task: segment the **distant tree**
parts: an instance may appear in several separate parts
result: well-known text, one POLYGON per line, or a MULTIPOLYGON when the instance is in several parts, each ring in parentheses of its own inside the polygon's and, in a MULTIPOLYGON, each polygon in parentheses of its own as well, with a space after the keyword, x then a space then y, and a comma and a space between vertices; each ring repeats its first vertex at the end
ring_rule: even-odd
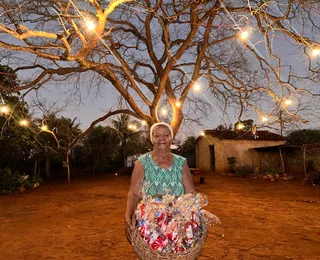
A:
POLYGON ((196 137, 192 136, 190 136, 186 138, 186 139, 178 149, 178 154, 179 154, 187 158, 188 163, 190 167, 195 167, 196 145, 196 137))
POLYGON ((92 129, 92 130, 86 139, 84 140, 83 145, 86 149, 86 154, 87 162, 93 166, 92 175, 95 176, 97 169, 104 169, 108 165, 113 164, 121 160, 122 156, 121 155, 121 150, 119 149, 119 145, 121 141, 116 130, 111 127, 97 126, 92 129))
MULTIPOLYGON (((28 107, 18 94, 12 94, 2 90, 0 92, 0 105, 2 108, 6 107, 9 111, 6 113, 0 113, 0 155, 0 170, 8 166, 12 170, 27 171, 30 175, 31 171, 30 163, 31 163, 30 157, 37 146, 32 132, 28 131, 19 125, 21 120, 30 117, 28 111, 28 107)), ((0 85, 5 86, 9 89, 17 87, 19 85, 19 81, 14 71, 9 67, 0 65, 0 85)))
POLYGON ((137 130, 140 126, 139 122, 135 120, 131 120, 129 115, 125 114, 122 114, 112 121, 112 124, 117 131, 120 139, 120 144, 122 152, 122 157, 123 165, 125 166, 127 156, 130 155, 139 154, 144 152, 151 148, 151 145, 149 141, 147 141, 144 131, 137 130))
POLYGON ((215 130, 222 131, 231 131, 233 128, 231 124, 228 126, 225 124, 223 125, 221 124, 217 126, 215 130))
POLYGON ((234 124, 234 130, 242 130, 248 132, 246 131, 251 131, 253 126, 254 121, 251 119, 246 119, 248 120, 238 121, 238 122, 234 124))
POLYGON ((287 141, 291 144, 296 144, 298 145, 316 143, 320 143, 320 130, 304 129, 300 129, 302 130, 297 130, 290 133, 287 137, 287 141))
POLYGON ((68 170, 68 179, 70 179, 70 170, 69 157, 72 150, 73 146, 70 146, 76 136, 79 136, 81 132, 80 128, 80 124, 76 124, 76 118, 72 120, 72 119, 64 117, 63 116, 59 118, 54 114, 49 114, 40 119, 37 120, 41 126, 47 126, 48 130, 43 130, 39 133, 37 137, 38 141, 42 144, 42 148, 39 152, 43 154, 45 158, 45 170, 46 176, 49 180, 51 178, 50 167, 50 160, 56 156, 60 158, 60 160, 65 162, 65 166, 68 170))

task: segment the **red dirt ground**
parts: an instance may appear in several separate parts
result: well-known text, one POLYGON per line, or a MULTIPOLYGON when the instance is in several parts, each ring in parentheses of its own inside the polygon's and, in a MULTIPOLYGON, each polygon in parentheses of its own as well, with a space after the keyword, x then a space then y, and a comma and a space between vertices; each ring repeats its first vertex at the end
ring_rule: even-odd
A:
MULTIPOLYGON (((129 184, 129 176, 101 176, 94 180, 73 180, 70 188, 65 182, 57 182, 45 183, 38 188, 27 193, 0 197, 0 258, 6 260, 23 259, 27 260, 50 259, 137 259, 131 247, 126 241, 123 222, 126 202, 126 195, 129 184)), ((208 195, 209 201, 208 210, 220 217, 223 223, 221 227, 210 227, 206 244, 198 260, 214 259, 320 259, 320 190, 316 187, 301 186, 298 180, 280 181, 273 183, 263 179, 244 179, 210 174, 206 176, 206 184, 199 184, 199 176, 195 177, 196 186, 199 191, 208 195)))

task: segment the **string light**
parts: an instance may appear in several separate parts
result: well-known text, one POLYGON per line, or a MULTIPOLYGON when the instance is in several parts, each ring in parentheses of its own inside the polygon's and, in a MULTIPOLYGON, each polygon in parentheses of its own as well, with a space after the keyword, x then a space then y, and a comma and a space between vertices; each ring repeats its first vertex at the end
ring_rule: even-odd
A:
POLYGON ((320 49, 318 48, 314 49, 312 51, 312 56, 316 57, 320 55, 320 49))
POLYGON ((247 30, 245 31, 241 31, 241 34, 240 32, 239 36, 241 40, 246 40, 249 36, 249 32, 247 30))
POLYGON ((92 31, 93 30, 95 29, 96 25, 95 23, 89 20, 87 22, 86 20, 86 25, 88 29, 92 31))
POLYGON ((141 123, 144 127, 145 126, 147 125, 147 122, 144 120, 142 120, 141 123))
POLYGON ((1 106, 1 110, 0 108, 1 112, 1 113, 5 114, 9 113, 9 108, 6 106, 1 106))
POLYGON ((268 118, 264 116, 261 118, 262 123, 263 122, 267 122, 268 120, 268 118))
POLYGON ((163 108, 161 111, 161 114, 164 116, 166 116, 168 113, 167 109, 163 108))
POLYGON ((48 131, 48 126, 47 125, 43 125, 40 127, 41 131, 48 131))
POLYGON ((292 100, 288 99, 285 99, 284 102, 285 105, 288 106, 292 104, 292 100))
POLYGON ((22 126, 28 126, 29 122, 25 119, 22 120, 18 123, 22 126))
POLYGON ((200 134, 200 136, 205 136, 205 134, 203 130, 200 134))
POLYGON ((238 123, 237 125, 237 129, 240 130, 244 129, 244 125, 242 123, 238 123))
POLYGON ((181 107, 181 102, 177 101, 176 103, 176 107, 181 107))
POLYGON ((196 83, 195 83, 193 87, 194 91, 196 91, 196 92, 200 91, 200 87, 201 89, 200 84, 196 83))

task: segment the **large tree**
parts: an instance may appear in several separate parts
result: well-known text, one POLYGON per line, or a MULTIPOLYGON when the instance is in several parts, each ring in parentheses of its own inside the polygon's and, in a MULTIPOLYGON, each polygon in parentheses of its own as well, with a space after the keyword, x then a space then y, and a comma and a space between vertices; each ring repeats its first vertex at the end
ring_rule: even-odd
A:
POLYGON ((169 107, 170 122, 176 134, 187 113, 192 112, 194 117, 200 115, 195 112, 203 102, 197 102, 190 92, 195 83, 207 84, 217 102, 227 107, 237 105, 240 120, 245 108, 250 108, 262 115, 266 114, 277 119, 265 106, 270 103, 280 104, 284 112, 296 118, 300 118, 299 114, 287 108, 283 103, 286 97, 300 98, 305 95, 313 95, 314 87, 319 81, 319 64, 311 55, 317 56, 319 45, 319 11, 320 5, 318 1, 283 0, 279 1, 243 0, 180 0, 176 1, 156 0, 129 1, 125 0, 102 1, 98 0, 29 0, 17 1, 3 0, 0 4, 0 24, 2 56, 15 67, 15 72, 27 71, 32 77, 27 83, 9 91, 17 92, 21 91, 25 93, 33 89, 38 89, 51 81, 71 82, 81 74, 97 77, 91 82, 102 83, 101 79, 105 80, 116 89, 122 99, 118 108, 95 120, 90 127, 112 115, 125 112, 146 121, 150 125, 159 120, 158 111, 162 105, 169 107), (251 31, 254 39, 246 38, 251 31), (288 56, 287 49, 292 51, 290 60, 288 56), (296 60, 300 61, 296 67, 296 60))

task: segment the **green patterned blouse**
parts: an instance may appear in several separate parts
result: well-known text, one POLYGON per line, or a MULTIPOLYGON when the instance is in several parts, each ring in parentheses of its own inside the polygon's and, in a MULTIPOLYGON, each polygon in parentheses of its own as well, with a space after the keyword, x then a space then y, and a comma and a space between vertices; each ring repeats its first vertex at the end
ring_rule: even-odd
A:
POLYGON ((139 157, 144 169, 144 181, 149 182, 149 186, 147 190, 147 195, 164 194, 168 192, 177 196, 179 196, 185 193, 184 184, 183 186, 182 168, 185 161, 185 158, 178 155, 173 154, 173 162, 170 168, 166 169, 160 168, 153 160, 150 152, 149 152, 139 157))

